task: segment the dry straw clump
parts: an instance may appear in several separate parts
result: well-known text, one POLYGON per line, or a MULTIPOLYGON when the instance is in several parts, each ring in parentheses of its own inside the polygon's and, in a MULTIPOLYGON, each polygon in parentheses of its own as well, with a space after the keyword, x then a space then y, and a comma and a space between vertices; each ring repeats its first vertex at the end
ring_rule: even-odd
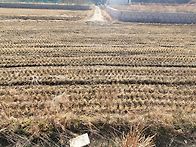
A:
POLYGON ((153 138, 154 138, 154 136, 150 137, 146 137, 144 133, 144 129, 143 127, 139 125, 134 125, 136 126, 131 127, 131 129, 129 133, 123 137, 122 142, 122 147, 153 147, 155 146, 153 138))

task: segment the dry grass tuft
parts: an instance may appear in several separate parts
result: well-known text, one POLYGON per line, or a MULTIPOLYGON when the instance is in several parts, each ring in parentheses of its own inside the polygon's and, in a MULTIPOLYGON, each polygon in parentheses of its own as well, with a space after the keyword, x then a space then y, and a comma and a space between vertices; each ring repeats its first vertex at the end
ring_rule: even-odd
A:
POLYGON ((156 146, 154 145, 154 141, 153 140, 154 136, 150 137, 146 137, 144 134, 144 130, 145 130, 143 126, 144 125, 136 125, 132 127, 130 131, 127 135, 123 137, 122 142, 122 147, 152 147, 156 146))

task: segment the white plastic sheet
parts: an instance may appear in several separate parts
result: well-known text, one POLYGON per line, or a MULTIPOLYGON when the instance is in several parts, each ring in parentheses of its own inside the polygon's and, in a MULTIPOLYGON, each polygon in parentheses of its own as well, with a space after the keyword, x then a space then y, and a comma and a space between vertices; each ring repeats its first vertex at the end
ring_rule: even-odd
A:
POLYGON ((86 134, 88 133, 84 134, 70 140, 70 147, 82 147, 90 144, 90 140, 88 134, 86 134))

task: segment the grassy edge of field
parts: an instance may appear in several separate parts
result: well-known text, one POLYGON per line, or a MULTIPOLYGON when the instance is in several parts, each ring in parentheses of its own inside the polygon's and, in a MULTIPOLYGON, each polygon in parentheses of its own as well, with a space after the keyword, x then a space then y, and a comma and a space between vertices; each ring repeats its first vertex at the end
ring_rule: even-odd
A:
POLYGON ((138 117, 137 119, 128 121, 124 119, 112 118, 107 117, 109 116, 97 117, 88 117, 84 115, 79 117, 73 114, 66 114, 63 116, 56 118, 55 116, 47 119, 43 119, 33 120, 28 119, 20 121, 14 120, 13 119, 6 122, 5 120, 0 122, 0 141, 3 146, 7 145, 28 146, 36 145, 43 146, 60 146, 69 144, 69 140, 74 137, 83 133, 88 133, 90 137, 92 146, 95 146, 101 142, 107 146, 119 146, 128 147, 128 145, 133 144, 142 145, 147 147, 157 145, 155 146, 167 145, 172 146, 187 145, 191 145, 195 144, 196 136, 196 119, 195 115, 191 116, 182 111, 177 112, 173 114, 167 114, 160 111, 149 113, 142 117, 138 117))

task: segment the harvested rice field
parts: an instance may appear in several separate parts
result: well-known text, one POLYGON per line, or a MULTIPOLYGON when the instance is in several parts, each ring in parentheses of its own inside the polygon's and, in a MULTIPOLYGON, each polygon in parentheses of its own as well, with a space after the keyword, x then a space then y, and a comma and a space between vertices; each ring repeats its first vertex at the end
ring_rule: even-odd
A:
POLYGON ((90 14, 92 14, 88 12, 92 10, 87 11, 83 11, 79 10, 75 11, 67 10, 60 10, 42 9, 27 9, 17 8, 19 9, 13 8, 0 8, 0 21, 3 20, 11 20, 9 19, 16 20, 38 20, 59 20, 72 21, 76 21, 84 19, 90 14))
POLYGON ((171 146, 194 146, 196 138, 196 25, 170 25, 125 23, 119 22, 89 23, 88 18, 94 14, 92 10, 83 11, 43 10, 37 10, 33 11, 24 9, 0 9, 0 146, 65 146, 69 145, 69 139, 83 133, 88 133, 91 140, 91 146, 116 146, 129 147, 136 144, 150 147, 154 145, 162 147, 171 146), (137 133, 140 127, 145 138, 137 140, 141 135, 137 133))

